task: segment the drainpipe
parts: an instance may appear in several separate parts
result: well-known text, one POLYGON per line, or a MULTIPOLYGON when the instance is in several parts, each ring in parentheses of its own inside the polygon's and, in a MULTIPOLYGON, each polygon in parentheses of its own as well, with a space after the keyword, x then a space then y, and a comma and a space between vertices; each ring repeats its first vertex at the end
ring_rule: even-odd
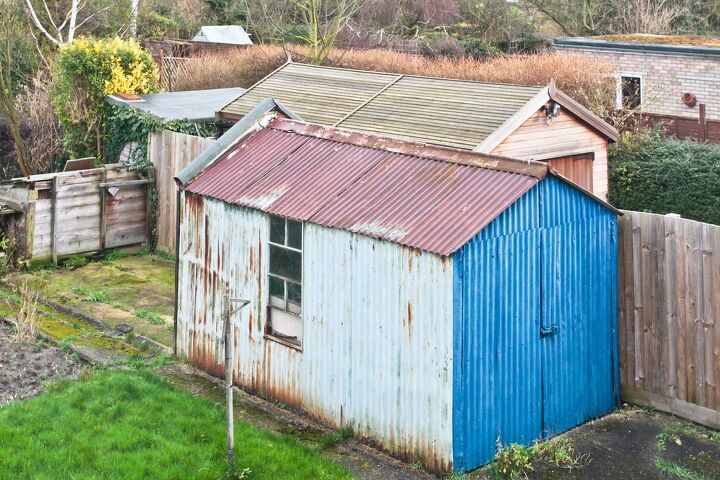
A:
POLYGON ((180 250, 179 246, 180 242, 180 230, 181 208, 181 187, 178 185, 176 197, 176 214, 175 237, 175 298, 174 321, 173 350, 174 355, 177 356, 177 345, 178 323, 179 290, 179 254, 180 250))

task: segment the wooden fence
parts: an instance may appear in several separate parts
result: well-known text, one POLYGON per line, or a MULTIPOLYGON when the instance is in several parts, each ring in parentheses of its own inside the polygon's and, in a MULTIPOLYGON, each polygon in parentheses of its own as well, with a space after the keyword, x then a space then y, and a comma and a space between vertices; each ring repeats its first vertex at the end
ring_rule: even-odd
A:
POLYGON ((98 168, 38 175, 14 179, 0 185, 0 202, 14 211, 3 215, 4 228, 12 232, 15 239, 14 257, 34 262, 56 261, 60 258, 89 253, 106 249, 148 243, 151 234, 148 224, 150 202, 149 198, 153 180, 140 178, 137 174, 125 170, 119 165, 105 165, 98 168))
POLYGON ((620 376, 622 396, 625 401, 652 406, 715 428, 720 428, 720 227, 677 217, 627 211, 619 221, 619 305, 620 376))
POLYGON ((645 128, 660 127, 665 134, 671 136, 682 139, 694 139, 700 141, 706 141, 716 143, 720 143, 720 121, 706 119, 704 105, 700 105, 699 114, 699 118, 686 117, 669 115, 649 114, 642 114, 635 118, 635 123, 630 126, 638 125, 645 128))
POLYGON ((157 192, 156 229, 156 248, 161 252, 175 254, 176 202, 177 189, 174 179, 177 173, 206 149, 214 143, 214 139, 195 136, 167 131, 151 134, 148 151, 150 160, 155 170, 157 192))

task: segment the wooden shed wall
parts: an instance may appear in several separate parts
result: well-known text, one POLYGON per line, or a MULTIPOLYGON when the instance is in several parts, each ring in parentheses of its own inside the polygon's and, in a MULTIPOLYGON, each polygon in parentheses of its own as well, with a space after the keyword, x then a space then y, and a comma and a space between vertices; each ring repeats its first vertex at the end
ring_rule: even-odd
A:
POLYGON ((521 159, 532 160, 545 160, 551 158, 573 155, 592 152, 594 156, 593 167, 593 193, 606 200, 608 192, 608 142, 606 137, 588 126, 566 111, 562 109, 560 114, 551 125, 547 124, 545 114, 539 110, 490 153, 521 159))

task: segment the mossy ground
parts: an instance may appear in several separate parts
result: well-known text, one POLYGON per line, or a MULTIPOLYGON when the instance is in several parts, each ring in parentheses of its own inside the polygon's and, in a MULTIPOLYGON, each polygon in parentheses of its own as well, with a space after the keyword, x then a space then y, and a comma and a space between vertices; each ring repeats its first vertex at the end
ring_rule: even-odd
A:
MULTIPOLYGON (((139 349, 120 340, 103 334, 91 325, 71 315, 67 315, 38 302, 37 307, 36 328, 49 335, 62 344, 72 343, 82 346, 128 356, 136 356, 142 353, 139 349)), ((19 295, 4 287, 0 287, 0 316, 7 317, 14 317, 20 308, 21 300, 19 295)))
POLYGON ((41 268, 12 275, 9 280, 18 286, 25 282, 45 297, 101 321, 110 328, 122 323, 131 325, 135 333, 145 336, 167 346, 172 346, 173 336, 174 284, 174 262, 154 255, 108 255, 106 259, 94 261, 75 267, 41 268), (164 322, 152 322, 133 313, 139 308, 156 314, 153 318, 160 318, 164 322))

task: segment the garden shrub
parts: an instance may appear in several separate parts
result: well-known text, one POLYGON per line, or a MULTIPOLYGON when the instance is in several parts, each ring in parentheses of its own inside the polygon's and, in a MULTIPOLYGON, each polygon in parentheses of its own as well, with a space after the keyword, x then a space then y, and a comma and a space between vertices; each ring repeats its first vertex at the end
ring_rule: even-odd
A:
POLYGON ((102 158, 103 145, 102 130, 105 109, 104 98, 107 94, 120 93, 142 94, 157 91, 159 78, 157 69, 151 56, 136 41, 117 38, 104 39, 80 38, 60 47, 53 70, 53 82, 52 95, 53 105, 64 131, 63 144, 66 151, 73 157, 94 156, 102 158))
POLYGON ((618 208, 662 214, 677 213, 683 217, 720 225, 720 145, 665 137, 658 131, 642 131, 638 133, 624 132, 610 150, 610 202, 618 208))

